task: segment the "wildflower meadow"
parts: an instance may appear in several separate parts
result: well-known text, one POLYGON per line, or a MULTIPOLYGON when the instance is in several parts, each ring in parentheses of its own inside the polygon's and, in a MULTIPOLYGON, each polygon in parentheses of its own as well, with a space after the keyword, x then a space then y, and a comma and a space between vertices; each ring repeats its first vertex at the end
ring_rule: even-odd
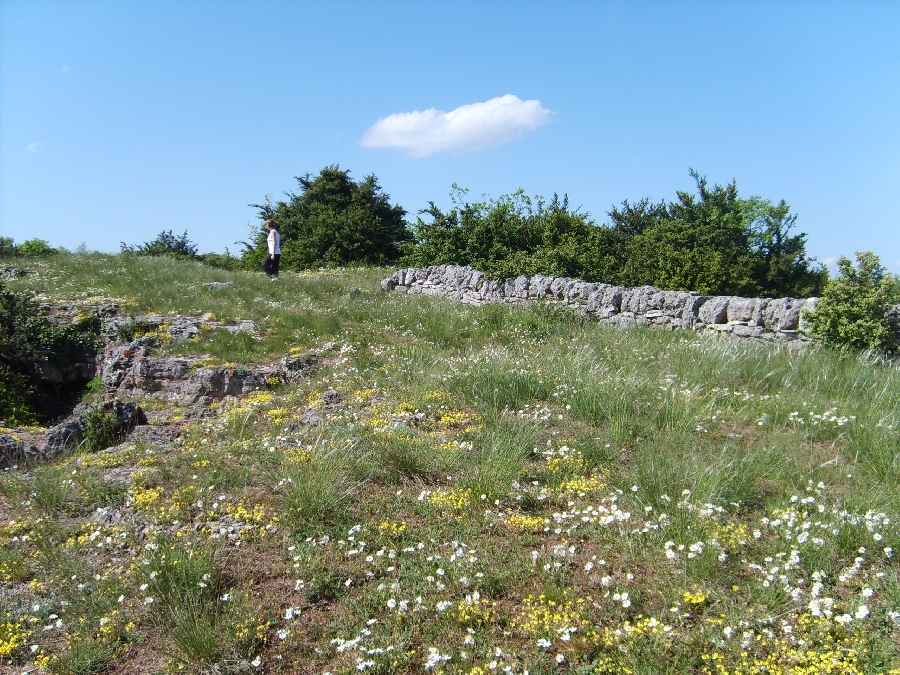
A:
POLYGON ((44 302, 119 303, 123 313, 209 313, 221 320, 253 320, 253 331, 204 330, 194 339, 162 343, 160 353, 203 355, 203 363, 245 366, 316 352, 321 360, 302 382, 284 383, 275 378, 251 395, 217 401, 201 416, 151 393, 137 400, 158 424, 180 424, 181 434, 171 444, 132 439, 102 451, 80 450, 48 462, 9 467, 0 477, 0 672, 68 674, 247 673, 786 674, 900 673, 900 370, 896 361, 788 345, 752 344, 676 331, 601 327, 573 313, 546 307, 463 306, 443 298, 384 293, 377 282, 392 271, 378 268, 286 272, 273 284, 260 274, 212 269, 187 260, 93 254, 52 256, 29 263, 32 273, 7 284, 44 302), (201 285, 211 281, 234 282, 210 292, 201 285))

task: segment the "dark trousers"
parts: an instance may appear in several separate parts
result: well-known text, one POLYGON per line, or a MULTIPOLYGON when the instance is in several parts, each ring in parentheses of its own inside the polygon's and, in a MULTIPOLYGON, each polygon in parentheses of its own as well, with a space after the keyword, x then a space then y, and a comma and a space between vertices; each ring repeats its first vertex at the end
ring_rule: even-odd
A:
POLYGON ((267 275, 277 277, 279 272, 280 258, 280 254, 275 254, 274 259, 269 255, 266 256, 262 264, 262 269, 267 275))

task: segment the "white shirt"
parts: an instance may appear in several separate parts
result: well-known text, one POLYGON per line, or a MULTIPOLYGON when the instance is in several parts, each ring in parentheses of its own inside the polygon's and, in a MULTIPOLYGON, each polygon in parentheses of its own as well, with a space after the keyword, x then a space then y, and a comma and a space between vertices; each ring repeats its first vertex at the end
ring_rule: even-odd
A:
POLYGON ((281 255, 280 244, 280 233, 276 230, 270 230, 267 238, 268 250, 270 255, 281 255))

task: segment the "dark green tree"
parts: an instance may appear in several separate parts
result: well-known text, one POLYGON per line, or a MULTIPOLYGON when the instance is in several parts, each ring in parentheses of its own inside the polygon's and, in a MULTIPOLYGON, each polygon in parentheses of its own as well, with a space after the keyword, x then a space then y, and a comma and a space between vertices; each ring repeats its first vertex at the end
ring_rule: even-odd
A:
POLYGON ((820 295, 828 278, 827 270, 806 254, 806 234, 801 232, 795 235, 789 234, 796 224, 797 214, 791 214, 789 205, 783 200, 776 204, 753 197, 744 202, 745 220, 749 226, 751 254, 754 262, 753 276, 758 289, 758 294, 764 296, 810 297, 820 295))
MULTIPOLYGON (((351 179, 349 170, 342 170, 337 165, 324 168, 315 178, 309 174, 296 178, 300 187, 298 193, 286 193, 287 200, 250 205, 259 209, 261 220, 275 219, 281 238, 282 253, 281 266, 287 269, 302 269, 323 266, 337 266, 355 263, 368 264, 388 264, 401 256, 400 247, 410 236, 404 219, 406 212, 400 205, 391 205, 389 195, 385 194, 373 174, 358 182, 351 179)), ((262 225, 253 228, 250 241, 246 243, 242 258, 246 267, 256 267, 266 254, 266 228, 262 225)))
POLYGON ((707 294, 752 295, 756 289, 750 267, 749 232, 744 222, 741 201, 734 181, 724 186, 709 186, 705 178, 691 169, 691 175, 696 182, 697 195, 684 191, 677 191, 677 200, 668 204, 665 216, 660 214, 653 224, 632 239, 623 268, 623 281, 628 285, 652 285, 665 289, 692 290, 707 294))
POLYGON ((607 279, 625 285, 653 285, 665 289, 692 290, 710 294, 806 297, 820 292, 827 277, 825 269, 805 254, 806 234, 790 234, 797 219, 784 199, 776 205, 758 197, 740 198, 735 181, 723 186, 710 184, 692 169, 690 173, 696 184, 696 194, 679 190, 676 201, 653 203, 647 198, 633 205, 625 201, 621 207, 611 209, 608 240, 619 268, 608 270, 607 279))
POLYGON ((16 246, 13 238, 9 237, 0 237, 0 256, 13 256, 17 254, 18 247, 16 246))

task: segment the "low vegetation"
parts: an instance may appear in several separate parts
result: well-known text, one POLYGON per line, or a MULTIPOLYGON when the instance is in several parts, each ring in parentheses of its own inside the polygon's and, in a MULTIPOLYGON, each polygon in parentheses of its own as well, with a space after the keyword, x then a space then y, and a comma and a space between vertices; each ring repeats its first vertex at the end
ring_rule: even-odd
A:
POLYGON ((50 419, 59 412, 53 402, 69 396, 65 384, 42 381, 39 371, 40 367, 65 370, 93 358, 97 354, 100 319, 85 313, 76 323, 57 325, 49 323, 36 311, 29 295, 10 291, 0 280, 0 379, 0 419, 19 424, 29 424, 50 419))
POLYGON ((839 275, 826 285, 822 298, 814 314, 810 315, 810 334, 824 344, 840 349, 872 350, 893 355, 900 347, 898 336, 900 332, 900 314, 891 308, 900 301, 900 292, 897 279, 888 273, 880 263, 879 258, 869 251, 856 254, 857 266, 844 256, 838 260, 839 275))
POLYGON ((6 471, 0 477, 0 657, 6 673, 38 667, 49 673, 408 673, 900 673, 900 520, 900 372, 896 363, 852 352, 743 344, 681 332, 607 328, 549 308, 469 307, 441 298, 382 293, 377 284, 388 270, 347 268, 283 274, 278 285, 258 273, 232 272, 172 258, 86 255, 37 259, 8 287, 46 301, 119 302, 126 312, 177 312, 256 320, 255 333, 204 332, 195 340, 166 343, 165 352, 207 354, 209 363, 251 364, 318 349, 326 361, 303 382, 272 387, 219 407, 216 417, 191 424, 171 447, 141 441, 6 471), (232 281, 235 285, 200 292, 209 281, 232 281), (303 423, 304 413, 316 413, 320 424, 303 423))

